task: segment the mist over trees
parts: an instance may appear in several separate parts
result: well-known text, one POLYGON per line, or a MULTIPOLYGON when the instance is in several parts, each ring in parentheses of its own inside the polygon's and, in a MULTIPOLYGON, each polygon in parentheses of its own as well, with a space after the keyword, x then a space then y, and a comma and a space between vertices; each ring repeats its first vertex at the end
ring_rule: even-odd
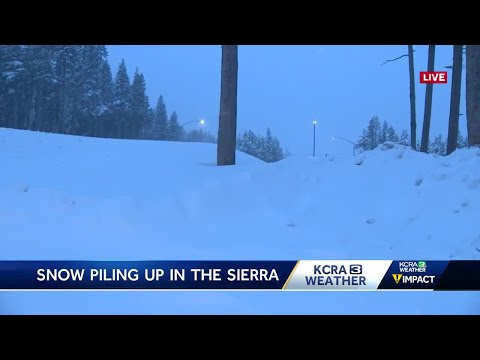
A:
POLYGON ((151 108, 149 99, 146 93, 146 79, 137 67, 132 79, 128 74, 126 65, 123 59, 113 74, 108 59, 108 53, 105 45, 0 45, 0 127, 74 135, 110 138, 164 140, 180 141, 195 139, 195 141, 212 141, 212 135, 204 131, 190 135, 180 125, 177 113, 173 110, 169 117, 162 95, 157 101, 155 109, 151 108))

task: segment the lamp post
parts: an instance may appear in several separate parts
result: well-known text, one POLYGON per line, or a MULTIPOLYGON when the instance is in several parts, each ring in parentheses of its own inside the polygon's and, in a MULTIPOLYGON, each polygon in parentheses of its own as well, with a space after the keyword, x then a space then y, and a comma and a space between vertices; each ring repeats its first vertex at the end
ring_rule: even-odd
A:
POLYGON ((315 157, 316 153, 316 126, 317 122, 315 119, 313 122, 313 157, 315 157))
POLYGON ((179 126, 183 127, 182 128, 187 125, 193 123, 200 123, 198 124, 203 125, 205 124, 205 120, 201 119, 201 120, 190 121, 179 126))
POLYGON ((355 150, 356 144, 352 141, 349 140, 342 137, 341 137, 336 136, 332 137, 332 140, 340 139, 349 143, 352 144, 353 148, 353 156, 355 156, 355 150))

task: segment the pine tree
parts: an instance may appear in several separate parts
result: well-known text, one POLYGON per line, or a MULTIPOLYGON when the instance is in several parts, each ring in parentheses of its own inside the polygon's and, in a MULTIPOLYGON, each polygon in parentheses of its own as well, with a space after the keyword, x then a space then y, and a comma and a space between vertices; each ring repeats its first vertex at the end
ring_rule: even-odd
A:
POLYGON ((116 119, 116 136, 120 138, 126 138, 130 132, 131 126, 132 110, 131 105, 132 99, 130 82, 126 67, 125 61, 122 59, 115 77, 114 87, 113 118, 116 119))
POLYGON ((374 116, 370 121, 368 126, 367 129, 367 136, 370 142, 370 149, 368 150, 372 150, 376 148, 380 143, 380 121, 378 117, 374 116))
POLYGON ((98 125, 95 132, 95 136, 108 137, 113 137, 115 134, 112 128, 111 124, 112 120, 112 116, 114 96, 114 86, 113 79, 110 66, 108 60, 104 60, 102 64, 102 68, 100 96, 102 101, 102 106, 100 110, 100 116, 97 122, 98 125))
MULTIPOLYGON (((382 136, 382 130, 378 116, 373 116, 369 122, 367 129, 364 129, 361 138, 357 141, 356 148, 360 151, 374 150, 380 143, 382 136)), ((387 127, 385 131, 389 128, 387 123, 387 127)))
POLYGON ((76 85, 80 90, 81 95, 78 104, 77 110, 81 125, 79 135, 95 136, 100 130, 100 118, 105 109, 102 91, 104 90, 104 65, 107 55, 107 51, 105 45, 87 45, 80 48, 80 64, 78 84, 76 85))
POLYGON ((399 138, 399 142, 401 145, 410 146, 411 144, 409 136, 408 131, 404 129, 401 134, 399 138))
POLYGON ((137 67, 134 77, 132 85, 132 132, 131 137, 136 139, 140 138, 141 134, 143 138, 143 131, 146 127, 148 119, 149 107, 149 100, 146 94, 146 83, 143 74, 139 73, 137 67))
POLYGON ((252 130, 249 130, 244 132, 244 133, 240 138, 237 147, 238 150, 255 157, 260 158, 263 146, 263 139, 257 136, 252 130))
POLYGON ((216 143, 216 139, 214 135, 201 129, 196 129, 191 131, 190 131, 185 134, 184 141, 189 142, 199 142, 212 143, 216 143))
POLYGON ((0 45, 0 88, 1 92, 0 101, 0 126, 16 128, 24 128, 23 114, 22 114, 25 103, 28 96, 25 91, 29 92, 29 87, 25 85, 28 77, 26 53, 27 46, 9 45, 0 45))
POLYGON ((182 140, 183 136, 183 128, 179 125, 178 120, 177 114, 174 110, 173 112, 168 123, 167 139, 173 141, 178 141, 182 140))
POLYGON ((270 129, 267 129, 266 136, 259 136, 250 130, 246 131, 240 136, 238 138, 236 142, 237 146, 237 150, 258 158, 266 162, 275 162, 283 159, 286 157, 286 153, 283 149, 278 138, 273 136, 270 129))
POLYGON ((387 142, 387 135, 389 127, 388 123, 385 120, 382 125, 381 131, 380 131, 378 143, 381 144, 385 143, 386 140, 387 142))
POLYGON ((100 45, 0 45, 0 125, 25 129, 92 136, 131 136, 132 126, 131 91, 125 63, 120 64, 114 87, 106 46, 100 45))
POLYGON ((262 157, 264 161, 268 162, 272 162, 274 158, 274 150, 275 152, 274 146, 274 142, 273 137, 269 128, 267 128, 267 130, 263 145, 262 157))
POLYGON ((446 154, 446 149, 447 145, 446 142, 441 134, 440 134, 435 137, 434 141, 430 144, 429 149, 429 153, 433 153, 435 154, 442 155, 442 156, 446 154))
POLYGON ((168 119, 166 107, 163 97, 159 96, 155 110, 155 114, 151 128, 149 137, 153 139, 160 140, 167 140, 168 136, 168 119))
POLYGON ((55 50, 55 99, 56 115, 54 118, 54 131, 60 133, 75 133, 75 129, 80 127, 76 117, 78 105, 81 95, 82 88, 79 85, 80 65, 80 47, 75 45, 58 45, 55 50))
POLYGON ((355 147, 359 152, 368 151, 366 150, 371 150, 371 143, 368 137, 367 130, 365 129, 363 129, 362 134, 356 144, 355 147))
POLYGON ((399 142, 399 136, 397 135, 395 130, 393 126, 391 125, 389 125, 387 130, 386 133, 386 140, 389 141, 395 142, 399 142))
POLYGON ((282 147, 278 138, 274 136, 273 141, 272 160, 272 162, 280 161, 286 157, 285 153, 282 147))
POLYGON ((466 138, 464 137, 463 136, 460 131, 458 131, 457 136, 457 149, 461 149, 466 147, 468 146, 468 142, 466 138))

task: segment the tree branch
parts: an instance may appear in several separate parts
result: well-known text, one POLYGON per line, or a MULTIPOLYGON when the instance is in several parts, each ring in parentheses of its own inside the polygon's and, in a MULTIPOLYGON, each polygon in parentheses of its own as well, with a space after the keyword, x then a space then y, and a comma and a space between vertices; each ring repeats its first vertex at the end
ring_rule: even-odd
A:
MULTIPOLYGON (((400 59, 404 57, 408 57, 409 56, 408 54, 404 54, 404 55, 397 57, 397 58, 384 61, 381 65, 382 66, 390 62, 392 62, 400 59)), ((412 51, 415 52, 415 50, 412 51)))

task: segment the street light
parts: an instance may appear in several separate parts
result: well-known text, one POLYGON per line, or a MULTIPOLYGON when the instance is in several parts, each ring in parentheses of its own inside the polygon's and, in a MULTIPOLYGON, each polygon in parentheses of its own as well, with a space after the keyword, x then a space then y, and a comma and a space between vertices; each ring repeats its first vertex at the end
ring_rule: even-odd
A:
POLYGON ((205 120, 203 119, 200 120, 192 121, 185 123, 179 126, 183 127, 182 128, 187 125, 193 123, 200 123, 198 124, 203 125, 205 124, 205 120))
POLYGON ((316 149, 316 126, 317 122, 315 119, 313 122, 313 157, 315 157, 316 149))
POLYGON ((331 138, 333 139, 332 140, 340 139, 349 143, 353 145, 353 156, 355 156, 355 150, 356 144, 354 142, 349 140, 342 137, 335 136, 331 138))

